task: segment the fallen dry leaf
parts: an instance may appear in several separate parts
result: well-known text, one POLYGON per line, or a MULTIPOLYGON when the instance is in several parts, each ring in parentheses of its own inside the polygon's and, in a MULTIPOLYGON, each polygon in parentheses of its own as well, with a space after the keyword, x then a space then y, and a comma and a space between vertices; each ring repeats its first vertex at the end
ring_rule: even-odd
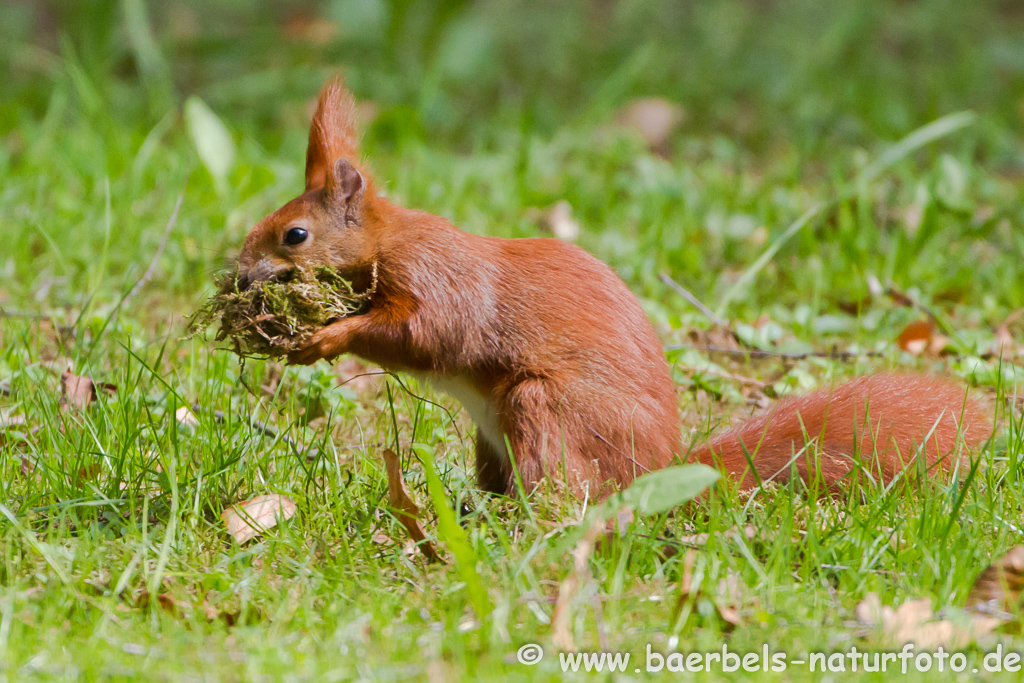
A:
MULTIPOLYGON (((156 597, 156 605, 169 615, 177 619, 189 619, 195 612, 195 607, 187 601, 176 598, 168 592, 161 592, 156 597)), ((219 620, 224 622, 228 626, 234 626, 240 616, 240 612, 230 612, 211 604, 205 596, 199 608, 206 619, 211 622, 219 620)), ((144 609, 148 607, 152 601, 151 596, 147 590, 143 589, 135 600, 135 607, 144 609)))
POLYGON ((1019 619, 1022 611, 1022 591, 1024 591, 1024 545, 1017 545, 982 571, 975 581, 968 596, 966 604, 968 608, 974 608, 979 612, 987 614, 1001 614, 1019 619))
MULTIPOLYGON (((732 627, 738 626, 743 622, 738 610, 735 605, 739 602, 740 592, 739 576, 734 572, 730 571, 718 584, 720 598, 710 600, 722 620, 732 627)), ((698 555, 693 548, 686 550, 683 560, 683 570, 680 582, 680 594, 673 611, 673 620, 679 615, 685 602, 689 599, 696 600, 702 593, 699 588, 694 592, 693 585, 693 571, 698 555)))
POLYGON ((108 383, 95 383, 90 378, 77 376, 68 371, 64 371, 61 375, 61 407, 64 411, 68 409, 85 410, 98 398, 98 389, 112 395, 117 389, 116 385, 108 383))
POLYGON ((670 136, 683 121, 686 114, 680 105, 661 98, 641 98, 632 101, 625 105, 616 118, 620 124, 639 133, 650 149, 663 153, 670 136))
POLYGON ((1 412, 0 413, 0 430, 5 430, 17 427, 23 426, 26 424, 26 420, 23 416, 11 415, 1 412))
POLYGON ((552 618, 552 643, 563 651, 575 651, 574 640, 570 629, 572 601, 583 584, 590 578, 589 561, 597 540, 606 529, 604 521, 597 517, 573 551, 573 568, 560 585, 552 618))
POLYGON ((888 607, 883 607, 877 594, 873 593, 868 593, 865 597, 856 607, 855 611, 858 621, 868 624, 881 624, 892 614, 893 610, 888 607))
POLYGON ((407 531, 412 540, 416 543, 428 560, 432 562, 441 560, 432 543, 427 539, 419 518, 419 509, 407 491, 402 474, 401 465, 399 456, 389 449, 385 449, 383 455, 388 477, 388 490, 390 506, 394 509, 396 518, 407 531))
POLYGON ((191 409, 185 406, 182 406, 176 409, 175 414, 176 421, 183 426, 195 428, 200 424, 198 419, 191 409))
POLYGON ((930 598, 906 601, 895 609, 881 604, 877 595, 869 593, 856 609, 856 615, 860 622, 881 628, 886 639, 897 645, 912 643, 921 649, 934 649, 938 647, 963 647, 979 637, 990 633, 1002 622, 998 619, 979 615, 971 615, 961 623, 940 617, 933 611, 930 598))
POLYGON ((630 507, 626 506, 620 509, 611 517, 606 521, 606 530, 609 537, 617 536, 624 539, 628 533, 631 526, 635 520, 634 510, 630 507))
POLYGON ((267 494, 258 496, 224 510, 221 517, 229 532, 239 544, 243 544, 259 534, 276 526, 279 520, 292 518, 297 510, 297 506, 292 500, 284 496, 275 494, 267 494))
POLYGON ((938 334, 935 324, 930 320, 918 320, 907 325, 897 338, 897 344, 899 348, 913 355, 918 356, 925 354, 932 355, 938 355, 945 348, 947 341, 945 337, 938 334))
POLYGON ((934 615, 929 597, 924 599, 906 601, 890 614, 884 625, 886 632, 898 643, 913 643, 922 649, 933 649, 939 646, 952 644, 955 631, 952 623, 939 619, 933 619, 934 615))
POLYGON ((82 480, 96 480, 102 472, 102 465, 99 463, 93 463, 91 464, 80 467, 78 471, 78 477, 82 480))
POLYGON ((1014 356, 1016 349, 1014 343, 1013 332, 1011 328, 1018 328, 1017 324, 1019 320, 1024 314, 1024 308, 1013 311, 996 329, 993 342, 991 348, 991 352, 996 356, 1014 356))
POLYGON ((326 18, 309 14, 303 11, 292 13, 286 20, 284 26, 284 33, 290 39, 320 47, 330 44, 338 34, 338 24, 326 18))
POLYGON ((204 597, 201 609, 206 619, 211 622, 219 620, 224 622, 226 626, 230 627, 236 624, 241 614, 240 611, 228 611, 210 603, 207 597, 204 597))
POLYGON ((996 329, 994 339, 991 348, 992 353, 997 356, 1010 355, 1013 351, 1013 337, 1006 324, 1002 324, 996 329))
POLYGON ((540 216, 538 220, 540 227, 562 241, 574 242, 578 239, 581 232, 581 227, 575 219, 572 205, 567 200, 561 200, 540 216))

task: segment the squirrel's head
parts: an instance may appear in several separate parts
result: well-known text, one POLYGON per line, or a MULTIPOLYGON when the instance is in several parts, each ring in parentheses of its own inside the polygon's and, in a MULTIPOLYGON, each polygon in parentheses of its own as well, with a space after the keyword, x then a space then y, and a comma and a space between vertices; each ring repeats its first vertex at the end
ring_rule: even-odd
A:
POLYGON ((373 195, 367 177, 358 169, 354 109, 351 97, 336 78, 323 89, 311 126, 306 161, 305 192, 263 219, 250 230, 237 261, 239 282, 244 286, 260 281, 297 266, 333 266, 344 272, 352 272, 371 265, 374 250, 367 226, 368 202, 373 195))

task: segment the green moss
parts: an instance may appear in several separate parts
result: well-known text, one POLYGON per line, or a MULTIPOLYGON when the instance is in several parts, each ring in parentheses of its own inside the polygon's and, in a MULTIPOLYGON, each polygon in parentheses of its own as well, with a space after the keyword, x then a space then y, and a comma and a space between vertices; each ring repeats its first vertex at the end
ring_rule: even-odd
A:
POLYGON ((194 316, 189 325, 190 336, 197 334, 216 322, 220 322, 216 341, 230 340, 234 352, 241 356, 279 356, 301 347, 311 336, 331 322, 361 312, 365 307, 368 294, 354 294, 350 284, 329 266, 310 269, 294 269, 244 289, 239 288, 236 274, 228 274, 218 280, 219 291, 194 316))

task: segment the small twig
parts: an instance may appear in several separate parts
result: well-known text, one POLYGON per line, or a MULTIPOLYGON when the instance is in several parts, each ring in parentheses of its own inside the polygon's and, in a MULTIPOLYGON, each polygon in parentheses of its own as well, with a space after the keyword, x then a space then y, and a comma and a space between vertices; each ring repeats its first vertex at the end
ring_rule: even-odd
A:
POLYGON ((1024 313, 1024 307, 1016 310, 1006 317, 1002 324, 1003 327, 1007 327, 1017 321, 1024 313))
POLYGON ((890 283, 884 290, 885 295, 898 305, 913 308, 919 311, 928 317, 934 325, 942 331, 942 333, 948 336, 956 336, 955 331, 933 310, 926 305, 918 301, 896 287, 894 284, 890 283))
POLYGON ((440 409, 446 413, 458 437, 460 443, 463 443, 463 437, 456 421, 455 414, 444 406, 438 403, 424 397, 416 394, 409 389, 405 385, 394 371, 385 370, 384 374, 390 375, 404 392, 409 396, 417 400, 427 403, 440 409))
POLYGON ((664 346, 665 351, 685 350, 694 350, 702 352, 723 354, 740 357, 765 358, 780 358, 788 360, 800 360, 808 358, 826 358, 834 360, 846 361, 855 360, 861 357, 878 357, 884 354, 875 351, 853 352, 845 352, 833 350, 826 352, 777 352, 754 349, 735 349, 712 346, 701 346, 679 343, 664 346))
POLYGON ((383 376, 393 374, 384 370, 378 370, 376 371, 369 371, 353 375, 343 381, 338 382, 337 386, 341 387, 352 381, 365 377, 383 376))
POLYGON ((13 310, 8 310, 0 306, 0 318, 21 318, 35 320, 46 320, 51 319, 49 315, 13 310))
MULTIPOLYGON (((291 437, 286 434, 282 434, 276 429, 267 424, 257 420, 253 419, 248 421, 249 426, 263 435, 269 438, 274 439, 280 437, 283 442, 292 449, 296 455, 300 455, 299 444, 291 437)), ((226 419, 225 414, 221 410, 206 411, 198 404, 193 404, 192 407, 193 412, 207 412, 213 416, 214 420, 223 423, 226 419)))
POLYGON ((160 243, 147 269, 128 294, 121 302, 122 306, 132 299, 152 278, 155 274, 159 259, 164 251, 168 242, 169 236, 175 225, 184 199, 185 192, 184 188, 179 194, 175 205, 171 215, 167 223, 160 243))
POLYGON ((720 327, 728 329, 729 327, 728 323, 705 305, 690 292, 675 281, 671 277, 665 273, 661 273, 659 277, 662 282, 685 299, 698 310, 714 324, 720 327))

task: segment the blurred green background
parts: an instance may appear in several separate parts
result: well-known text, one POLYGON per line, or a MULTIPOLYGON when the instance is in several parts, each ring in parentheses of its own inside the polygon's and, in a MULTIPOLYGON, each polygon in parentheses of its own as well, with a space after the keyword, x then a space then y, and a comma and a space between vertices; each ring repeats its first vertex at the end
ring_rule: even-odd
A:
POLYGON ((453 402, 405 378, 354 389, 351 367, 284 368, 277 360, 240 362, 208 339, 183 340, 185 319, 212 290, 213 274, 229 266, 249 227, 301 191, 309 116, 321 83, 341 70, 359 101, 366 156, 383 190, 399 202, 446 216, 468 231, 507 237, 544 236, 555 205, 579 225, 579 244, 611 265, 639 296, 665 344, 699 346, 670 352, 687 444, 780 395, 877 369, 897 367, 958 377, 1006 405, 1011 428, 984 454, 985 464, 947 486, 852 488, 849 497, 820 498, 783 486, 742 501, 723 485, 690 510, 641 521, 622 539, 597 545, 573 621, 580 649, 642 651, 644 641, 697 651, 721 649, 824 651, 862 642, 858 602, 874 591, 886 606, 914 596, 961 605, 979 571, 1021 539, 1020 402, 1024 290, 1024 8, 1023 0, 789 0, 461 2, 170 0, 0 0, 0 500, 12 523, 0 522, 0 677, 256 680, 561 679, 553 656, 531 670, 514 663, 515 645, 550 641, 554 591, 568 575, 583 509, 551 487, 524 504, 479 497, 472 479, 471 426, 453 402), (452 549, 433 514, 416 454, 432 452, 479 563, 424 565, 403 550, 406 534, 389 512, 380 449, 387 444, 406 457, 406 482, 423 508, 428 533, 452 549), (301 513, 244 548, 230 541, 219 515, 228 505, 268 491, 290 496, 301 513), (727 319, 744 348, 768 350, 766 361, 707 352, 707 344, 737 344, 658 278, 666 273, 727 319), (82 412, 64 410, 60 374, 67 369, 118 386, 82 412), (896 339, 925 309, 940 320, 941 343, 915 353, 896 339), (466 576, 474 573, 499 610, 476 622, 468 608, 466 576), (633 115, 642 101, 670 119, 663 140, 640 134, 633 115), (699 594, 724 596, 738 586, 743 623, 727 622, 699 594), (660 534, 680 540, 703 536, 691 587, 685 554, 660 534), (847 360, 775 354, 833 349, 853 351, 847 360), (918 303, 882 293, 889 283, 918 303), (178 417, 192 405, 199 424, 178 417), (247 624, 220 625, 229 613, 247 624))
POLYGON ((389 192, 401 201, 448 216, 469 230, 507 236, 540 235, 528 209, 568 200, 583 228, 582 245, 611 263, 638 292, 655 300, 668 296, 653 274, 665 269, 713 306, 765 246, 810 206, 836 196, 888 145, 940 116, 967 109, 980 115, 971 127, 914 156, 787 244, 737 302, 750 317, 770 303, 810 302, 817 312, 865 297, 867 272, 933 298, 983 307, 992 320, 1023 304, 1020 181, 1024 167, 1024 4, 1016 0, 861 0, 843 3, 765 0, 530 2, 400 2, 337 0, 319 2, 8 0, 0 8, 0 231, 8 257, 1 259, 7 305, 77 305, 85 292, 99 301, 114 299, 139 276, 188 177, 182 216, 165 253, 154 296, 192 299, 198 284, 227 259, 250 224, 298 192, 311 99, 325 79, 340 70, 363 105, 365 152, 389 192), (225 126, 237 150, 220 186, 201 166, 181 107, 190 96, 199 97, 225 126), (682 121, 655 154, 611 125, 633 98, 653 96, 681 107, 682 121))

